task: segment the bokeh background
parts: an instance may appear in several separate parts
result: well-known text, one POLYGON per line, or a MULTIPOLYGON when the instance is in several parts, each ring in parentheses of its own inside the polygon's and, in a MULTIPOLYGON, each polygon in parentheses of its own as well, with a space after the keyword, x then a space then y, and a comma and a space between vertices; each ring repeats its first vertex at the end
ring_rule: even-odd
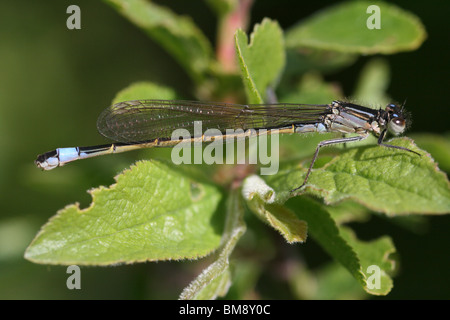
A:
MULTIPOLYGON (((175 299, 181 291, 205 266, 201 261, 146 263, 136 265, 82 269, 82 290, 72 291, 66 289, 66 267, 37 265, 25 260, 22 254, 42 225, 61 208, 77 201, 85 208, 91 202, 87 189, 113 183, 113 177, 142 155, 136 153, 82 161, 59 170, 42 172, 33 165, 36 155, 57 147, 100 144, 106 142, 96 131, 96 117, 109 104, 116 93, 133 82, 147 80, 171 87, 187 99, 193 99, 191 80, 173 58, 142 32, 100 0, 0 1, 0 266, 0 299, 134 299, 175 299), (66 8, 73 3, 81 7, 82 30, 69 31, 66 27, 66 8)), ((399 6, 418 15, 427 29, 428 38, 419 50, 386 56, 391 69, 390 95, 401 102, 407 97, 407 108, 413 115, 413 125, 409 133, 428 132, 449 137, 449 39, 448 16, 450 6, 448 2, 403 1, 394 1, 399 6)), ((401 267, 394 281, 394 290, 385 299, 450 299, 450 232, 450 216, 428 217, 426 227, 414 232, 375 215, 370 222, 354 226, 359 238, 370 239, 385 234, 392 237, 400 255, 401 267)), ((255 0, 251 16, 251 27, 266 17, 277 20, 284 29, 315 12, 336 2, 322 1, 255 0)), ((214 44, 217 30, 215 16, 203 1, 169 0, 156 2, 169 7, 177 13, 190 16, 214 44)), ((351 67, 326 76, 326 80, 340 83, 345 93, 352 92, 359 73, 370 57, 362 57, 351 67)), ((300 249, 294 249, 287 244, 279 243, 286 250, 302 250, 312 268, 330 259, 312 239, 300 249)), ((290 293, 270 287, 278 263, 274 260, 272 269, 256 287, 262 298, 291 298, 290 293)))

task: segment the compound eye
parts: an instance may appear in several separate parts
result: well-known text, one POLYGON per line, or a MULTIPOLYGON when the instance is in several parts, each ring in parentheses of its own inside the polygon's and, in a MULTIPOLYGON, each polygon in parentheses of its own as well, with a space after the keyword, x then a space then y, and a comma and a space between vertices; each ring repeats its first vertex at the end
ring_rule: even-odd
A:
POLYGON ((391 133, 395 135, 398 135, 404 132, 406 125, 406 123, 404 119, 400 118, 393 118, 389 123, 388 128, 391 133))

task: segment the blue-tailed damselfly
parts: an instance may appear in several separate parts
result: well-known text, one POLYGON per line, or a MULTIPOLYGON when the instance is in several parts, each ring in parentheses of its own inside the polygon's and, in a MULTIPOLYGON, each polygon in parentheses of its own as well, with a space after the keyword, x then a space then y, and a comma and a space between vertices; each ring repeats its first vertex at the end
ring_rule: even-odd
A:
MULTIPOLYGON (((388 104, 385 109, 373 109, 347 102, 339 101, 321 105, 284 103, 249 105, 209 102, 166 100, 135 100, 114 104, 102 112, 97 121, 98 132, 117 143, 87 147, 61 148, 39 155, 35 163, 40 169, 49 170, 75 160, 145 148, 171 146, 178 144, 181 140, 171 139, 171 133, 176 129, 186 129, 193 134, 194 122, 201 121, 205 129, 217 128, 222 134, 222 139, 227 129, 253 130, 257 135, 260 129, 277 129, 279 133, 337 132, 344 134, 357 134, 354 136, 337 138, 320 142, 316 149, 302 185, 292 191, 302 188, 307 182, 321 147, 329 145, 363 140, 372 133, 378 136, 378 145, 403 150, 417 154, 415 151, 399 146, 382 143, 388 131, 397 136, 405 131, 407 123, 403 106, 388 104)), ((196 136, 192 134, 191 141, 213 141, 215 137, 196 136)))

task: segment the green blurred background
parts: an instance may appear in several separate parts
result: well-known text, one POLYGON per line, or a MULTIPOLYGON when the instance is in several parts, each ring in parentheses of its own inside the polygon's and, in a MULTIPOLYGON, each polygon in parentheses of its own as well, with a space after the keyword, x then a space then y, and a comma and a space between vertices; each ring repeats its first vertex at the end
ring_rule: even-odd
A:
MULTIPOLYGON (((33 165, 36 155, 57 147, 100 144, 106 142, 96 131, 96 117, 109 104, 116 93, 133 82, 147 80, 174 88, 179 95, 191 100, 193 85, 183 69, 160 47, 134 26, 101 1, 40 1, 0 1, 0 133, 0 195, 0 299, 70 299, 85 298, 114 299, 118 298, 175 299, 181 291, 205 266, 204 262, 178 262, 146 263, 130 266, 82 268, 82 290, 72 291, 66 289, 66 267, 36 265, 23 259, 24 250, 45 222, 67 204, 79 202, 83 208, 91 202, 86 190, 101 185, 111 184, 115 175, 141 156, 135 153, 82 161, 59 170, 42 172, 33 165), (71 31, 66 28, 66 8, 72 3, 81 7, 82 29, 71 31)), ((390 96, 402 102, 407 97, 407 108, 413 115, 413 125, 408 135, 418 132, 429 132, 449 137, 448 115, 449 29, 446 24, 450 6, 448 2, 405 1, 394 1, 399 6, 418 15, 427 29, 428 39, 417 51, 386 56, 391 68, 390 96)), ((450 216, 429 217, 427 228, 413 232, 376 215, 369 223, 353 225, 360 239, 370 239, 385 234, 392 237, 400 255, 401 267, 394 281, 394 290, 384 299, 433 298, 450 298, 450 255, 448 249, 450 242, 450 216)), ((316 11, 331 5, 335 1, 305 2, 256 0, 253 7, 250 26, 268 17, 278 21, 284 30, 316 11)), ((177 13, 190 16, 214 44, 216 34, 216 18, 204 1, 156 1, 167 6, 177 13)), ((346 95, 353 91, 359 72, 370 57, 362 57, 351 67, 327 76, 326 80, 340 82, 346 95)), ((286 251, 299 250, 309 259, 308 265, 313 268, 330 259, 313 240, 298 248, 279 243, 286 251)), ((256 287, 263 298, 290 298, 289 293, 271 289, 269 273, 256 287)))

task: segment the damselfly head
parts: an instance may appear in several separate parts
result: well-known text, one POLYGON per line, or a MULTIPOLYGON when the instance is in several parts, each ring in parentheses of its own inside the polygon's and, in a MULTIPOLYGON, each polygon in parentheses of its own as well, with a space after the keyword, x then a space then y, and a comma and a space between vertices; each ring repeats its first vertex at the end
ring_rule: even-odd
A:
POLYGON ((388 129, 392 134, 397 135, 402 134, 405 130, 407 126, 407 120, 404 113, 403 108, 403 106, 399 106, 394 104, 388 104, 385 110, 387 112, 388 116, 388 129))

